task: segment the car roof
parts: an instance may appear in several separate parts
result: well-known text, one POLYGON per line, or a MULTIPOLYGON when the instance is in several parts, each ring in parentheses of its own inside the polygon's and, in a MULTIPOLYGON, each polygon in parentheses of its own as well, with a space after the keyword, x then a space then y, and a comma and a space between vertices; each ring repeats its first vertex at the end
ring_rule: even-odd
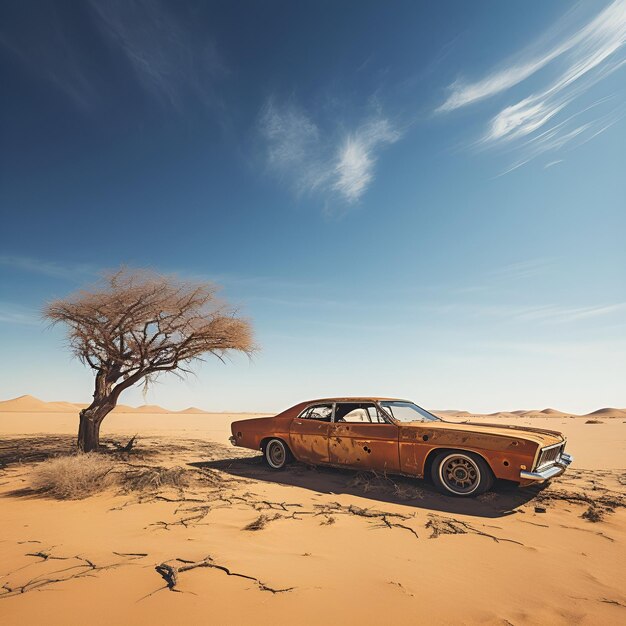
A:
POLYGON ((413 402, 409 400, 398 398, 374 396, 361 396, 357 397, 335 397, 315 399, 303 402, 302 404, 322 403, 339 402, 371 402, 386 401, 409 402, 413 402))

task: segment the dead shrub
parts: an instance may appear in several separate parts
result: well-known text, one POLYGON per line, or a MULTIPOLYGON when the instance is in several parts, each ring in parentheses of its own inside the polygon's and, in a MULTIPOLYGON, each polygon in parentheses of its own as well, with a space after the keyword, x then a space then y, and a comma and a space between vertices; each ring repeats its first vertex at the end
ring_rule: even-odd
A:
POLYGON ((38 464, 31 472, 31 484, 34 489, 58 499, 81 499, 102 491, 115 483, 115 478, 112 472, 114 465, 112 461, 105 456, 97 453, 86 453, 49 459, 38 464))
POLYGON ((263 529, 271 522, 281 519, 282 516, 278 512, 272 517, 262 514, 256 519, 244 527, 242 530, 249 531, 258 531, 263 529))
POLYGON ((598 509, 593 506, 589 506, 587 510, 582 514, 582 518, 594 523, 600 522, 604 520, 604 511, 598 509))
POLYGON ((366 472, 359 472, 349 481, 348 485, 362 489, 366 493, 371 491, 386 492, 392 490, 395 497, 401 500, 409 500, 420 499, 424 497, 424 493, 422 489, 408 485, 404 483, 397 483, 392 480, 385 474, 379 474, 374 471, 368 471, 366 472))
POLYGON ((156 491, 162 488, 170 488, 181 489, 189 485, 189 472, 183 468, 179 467, 168 468, 161 466, 152 466, 132 467, 126 471, 120 476, 119 481, 123 489, 128 492, 133 491, 156 491))
POLYGON ((394 482, 394 494, 398 499, 403 500, 413 500, 420 499, 424 498, 424 491, 417 487, 408 487, 410 486, 395 484, 394 482))
POLYGON ((498 500, 498 494, 492 491, 490 491, 476 497, 476 500, 482 503, 489 503, 494 502, 498 500))
POLYGON ((250 531, 256 531, 264 529, 271 519, 267 516, 262 514, 258 518, 251 522, 243 528, 243 530, 250 531))

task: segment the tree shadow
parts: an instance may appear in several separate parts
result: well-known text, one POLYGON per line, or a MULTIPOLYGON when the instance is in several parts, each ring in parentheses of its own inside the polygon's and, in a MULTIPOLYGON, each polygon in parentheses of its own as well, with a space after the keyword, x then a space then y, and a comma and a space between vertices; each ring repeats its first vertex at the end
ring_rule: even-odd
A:
POLYGON ((50 496, 45 490, 32 488, 34 487, 27 486, 25 487, 14 489, 3 493, 0 497, 7 498, 36 499, 47 499, 56 501, 57 499, 50 496))
POLYGON ((0 439, 0 470, 10 465, 33 462, 39 462, 55 456, 67 455, 75 449, 75 437, 60 435, 40 435, 36 436, 18 436, 0 439))
MULTIPOLYGON (((77 454, 76 437, 71 435, 42 434, 34 436, 14 436, 0 439, 0 470, 11 465, 29 463, 36 463, 52 458, 77 454)), ((102 438, 98 453, 124 458, 131 456, 143 458, 156 456, 162 452, 159 447, 142 446, 140 449, 132 448, 131 442, 121 442, 112 438, 102 438)))
POLYGON ((460 498, 439 494, 428 481, 393 475, 388 475, 322 466, 313 467, 300 463, 293 463, 282 471, 276 472, 266 467, 260 456, 224 459, 189 463, 192 467, 213 469, 235 476, 258 481, 298 487, 320 494, 344 494, 367 498, 376 502, 393 503, 425 510, 487 518, 498 518, 513 514, 517 508, 529 502, 546 487, 545 483, 521 489, 513 483, 497 480, 494 490, 476 498, 460 498))
MULTIPOLYGON (((105 457, 114 465, 112 470, 118 477, 125 473, 125 479, 117 485, 123 490, 138 491, 149 488, 183 487, 177 484, 172 485, 171 481, 175 478, 176 470, 185 464, 185 459, 204 458, 215 460, 233 457, 233 450, 221 443, 200 439, 150 435, 139 439, 140 444, 134 445, 136 435, 127 442, 110 437, 101 439, 98 455, 105 457)), ((79 456, 74 435, 37 434, 0 438, 0 488, 12 481, 27 483, 23 470, 30 472, 36 464, 49 460, 79 456)), ((22 486, 3 492, 0 497, 66 499, 50 495, 49 489, 38 489, 31 486, 22 486)), ((248 455, 249 451, 234 451, 238 453, 248 455)))
MULTIPOLYGON (((19 435, 0 439, 0 476, 5 477, 12 476, 12 480, 27 482, 21 473, 21 469, 29 469, 31 465, 58 458, 77 456, 76 436, 67 435, 40 434, 41 435, 25 436, 19 435), (13 470, 18 470, 16 475, 13 470)), ((162 452, 157 448, 143 447, 139 454, 134 450, 127 449, 128 445, 111 438, 101 439, 101 447, 98 453, 109 457, 114 461, 126 461, 138 459, 143 460, 158 456, 162 452)), ((1 497, 15 497, 27 499, 43 498, 56 500, 69 498, 52 497, 47 489, 39 489, 32 486, 25 486, 2 492, 1 497)), ((6 485, 9 481, 0 481, 0 486, 6 485)))

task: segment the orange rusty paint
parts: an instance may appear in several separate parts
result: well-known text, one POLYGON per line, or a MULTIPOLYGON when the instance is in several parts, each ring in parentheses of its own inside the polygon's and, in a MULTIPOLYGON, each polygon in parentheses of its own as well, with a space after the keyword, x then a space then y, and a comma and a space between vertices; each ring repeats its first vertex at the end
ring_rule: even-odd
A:
POLYGON ((298 417, 308 408, 315 405, 349 403, 377 403, 382 400, 396 400, 391 398, 370 397, 321 399, 300 403, 273 417, 242 420, 231 423, 234 445, 259 450, 269 438, 280 438, 288 445, 294 457, 302 462, 381 471, 423 477, 429 456, 439 450, 459 450, 473 452, 483 457, 491 468, 496 478, 505 479, 524 484, 519 478, 522 466, 529 470, 534 468, 538 452, 542 447, 565 441, 559 432, 535 428, 494 424, 455 423, 443 421, 377 423, 329 422, 298 417))
POLYGON ((332 423, 329 441, 330 464, 366 469, 394 472, 400 472, 398 441, 399 427, 394 424, 362 423, 332 423))
POLYGON ((329 447, 328 443, 330 432, 331 423, 307 419, 300 419, 296 417, 291 422, 288 444, 296 459, 312 464, 325 463, 329 463, 329 447))

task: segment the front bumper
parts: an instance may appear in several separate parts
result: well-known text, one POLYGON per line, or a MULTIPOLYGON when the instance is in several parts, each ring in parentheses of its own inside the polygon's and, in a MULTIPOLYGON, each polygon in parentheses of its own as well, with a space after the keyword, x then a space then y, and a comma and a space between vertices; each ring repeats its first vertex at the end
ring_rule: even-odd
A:
POLYGON ((573 461, 573 456, 565 453, 562 453, 558 460, 553 464, 539 471, 534 472, 528 471, 520 471, 520 478, 523 480, 538 481, 544 481, 553 478, 562 474, 565 470, 573 461))

